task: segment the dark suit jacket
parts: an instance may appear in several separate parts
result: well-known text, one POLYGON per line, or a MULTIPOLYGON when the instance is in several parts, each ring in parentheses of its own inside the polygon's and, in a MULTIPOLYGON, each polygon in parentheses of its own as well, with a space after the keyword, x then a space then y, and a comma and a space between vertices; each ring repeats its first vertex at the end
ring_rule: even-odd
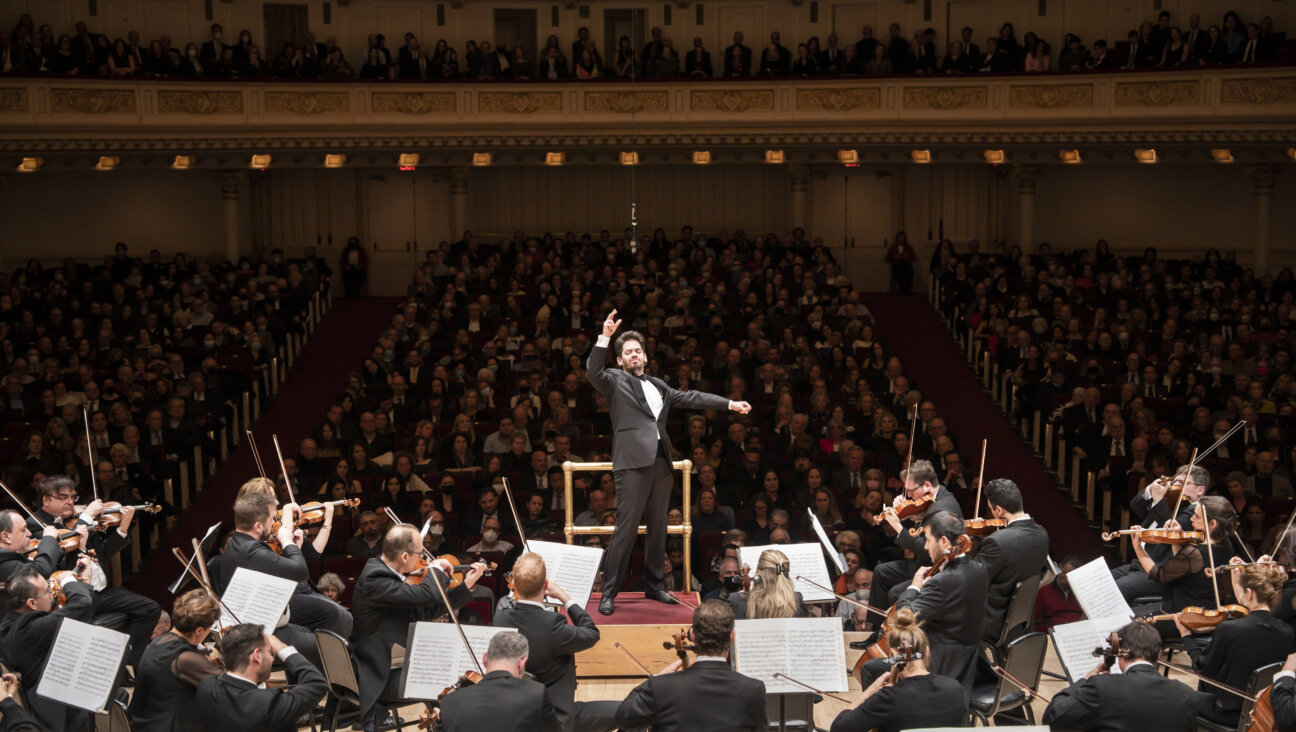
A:
POLYGON ((203 722, 205 732, 228 732, 236 729, 251 732, 293 732, 297 729, 296 720, 304 713, 313 709, 328 691, 328 684, 322 673, 299 653, 289 657, 285 663, 288 677, 295 684, 289 688, 258 689, 246 681, 225 674, 209 676, 200 682, 196 693, 195 706, 203 722))
POLYGON ((1210 707, 1212 696, 1195 691, 1181 682, 1163 677, 1150 664, 1140 664, 1129 668, 1125 674, 1105 674, 1081 680, 1054 695, 1042 718, 1042 723, 1056 729, 1113 732, 1136 730, 1140 732, 1189 732, 1195 728, 1197 715, 1210 707))
MULTIPOLYGON (((122 536, 115 528, 100 532, 91 530, 86 545, 87 550, 94 550, 97 559, 102 563, 108 562, 111 558, 130 544, 130 538, 122 536)), ((43 530, 41 522, 70 530, 75 528, 78 520, 75 516, 66 523, 61 519, 56 519, 42 509, 36 509, 35 514, 39 521, 29 517, 26 522, 33 536, 39 536, 43 530)), ((71 570, 75 568, 78 552, 67 552, 59 556, 56 569, 71 570)))
POLYGON ((965 557, 958 557, 949 562, 923 585, 921 591, 913 588, 905 589, 895 606, 911 608, 922 622, 932 647, 933 660, 929 665, 932 672, 961 680, 969 692, 974 674, 977 645, 980 640, 984 623, 988 582, 985 568, 965 557))
MULTIPOLYGON (((403 577, 386 565, 380 557, 374 557, 366 562, 354 588, 351 609, 353 619, 352 642, 360 691, 360 709, 369 709, 379 697, 391 672, 391 653, 393 645, 406 643, 410 624, 422 620, 431 620, 445 611, 441 594, 429 579, 418 585, 406 584, 403 577)), ((446 593, 456 612, 470 600, 470 590, 461 583, 446 593)), ((438 581, 445 583, 445 575, 434 569, 438 581)))
MULTIPOLYGON (((963 517, 962 509, 960 504, 953 494, 942 486, 937 491, 932 507, 928 509, 925 515, 929 515, 943 511, 949 512, 961 518, 963 517)), ((900 532, 895 541, 897 545, 914 553, 920 564, 931 564, 925 548, 925 538, 921 533, 916 537, 910 536, 907 529, 900 532)), ((921 526, 921 521, 910 522, 912 526, 921 526)))
POLYGON ((41 537, 37 549, 36 557, 29 559, 24 555, 7 549, 0 549, 0 590, 16 570, 32 562, 42 576, 48 577, 56 568, 63 555, 62 550, 58 546, 57 540, 51 537, 41 537))
POLYGON ((648 382, 662 393, 662 410, 655 420, 645 397, 641 381, 624 370, 604 368, 608 349, 595 346, 591 351, 587 364, 587 379, 607 400, 615 433, 613 444, 613 463, 616 470, 642 468, 653 464, 658 454, 658 441, 663 442, 668 454, 673 454, 667 428, 672 406, 687 409, 727 409, 730 401, 722 396, 693 391, 678 391, 656 377, 647 377, 648 382))
POLYGON ((751 70, 752 51, 750 47, 735 44, 726 48, 723 59, 723 70, 720 76, 727 76, 733 53, 732 49, 736 46, 741 49, 741 54, 743 71, 743 75, 749 75, 751 70))
POLYGON ((45 668, 48 656, 65 617, 89 623, 93 613, 93 595, 89 585, 79 582, 70 582, 64 588, 67 601, 63 608, 52 612, 9 613, 0 627, 0 645, 9 668, 22 676, 21 681, 31 712, 45 730, 68 730, 80 728, 88 718, 87 712, 40 696, 35 693, 45 668))
POLYGON ((1296 679, 1285 677, 1275 681, 1272 687, 1271 698, 1277 729, 1281 732, 1296 732, 1296 679))
POLYGON ((955 680, 935 673, 901 679, 896 685, 884 687, 859 706, 840 713, 832 724, 831 732, 851 732, 876 729, 881 732, 948 726, 960 727, 966 722, 968 704, 961 685, 955 680))
POLYGON ((573 604, 567 610, 571 623, 561 613, 553 612, 535 605, 520 603, 497 614, 491 624, 497 627, 513 627, 526 637, 530 647, 526 670, 546 687, 560 722, 565 730, 570 727, 570 720, 574 714, 574 697, 577 684, 574 654, 591 648, 599 642, 600 632, 587 612, 578 605, 573 604))
POLYGON ((476 732, 489 729, 498 732, 557 732, 562 728, 544 685, 530 679, 515 677, 505 671, 494 671, 487 674, 476 684, 458 690, 441 700, 441 721, 443 732, 476 732))
POLYGON ((309 579, 309 572, 306 560, 301 549, 294 545, 284 547, 282 555, 277 554, 264 543, 244 533, 236 532, 231 535, 220 563, 220 576, 216 588, 218 592, 222 592, 232 579, 236 571, 240 567, 299 582, 309 579))
POLYGON ((983 639, 994 642, 1002 630, 1011 596, 1018 583, 1040 573, 1045 565, 1049 547, 1048 532, 1032 519, 1026 518, 1012 523, 982 539, 973 560, 985 567, 988 579, 987 609, 983 629, 983 639))
MULTIPOLYGON (((1185 648, 1192 658, 1195 670, 1202 675, 1240 689, 1246 689, 1253 671, 1266 665, 1283 662, 1293 650, 1293 628, 1266 610, 1258 610, 1244 617, 1228 620, 1218 626, 1212 635, 1210 645, 1203 651, 1193 636, 1184 637, 1185 648)), ((1198 687, 1203 692, 1215 694, 1215 716, 1223 718, 1237 718, 1242 706, 1242 699, 1232 694, 1215 691, 1215 687, 1203 684, 1198 687)))
POLYGON ((730 732, 754 732, 767 729, 764 682, 744 676, 733 670, 728 664, 716 661, 704 661, 679 672, 653 676, 633 690, 620 705, 616 713, 616 722, 622 730, 642 730, 650 727, 655 732, 709 732, 714 729, 730 732))

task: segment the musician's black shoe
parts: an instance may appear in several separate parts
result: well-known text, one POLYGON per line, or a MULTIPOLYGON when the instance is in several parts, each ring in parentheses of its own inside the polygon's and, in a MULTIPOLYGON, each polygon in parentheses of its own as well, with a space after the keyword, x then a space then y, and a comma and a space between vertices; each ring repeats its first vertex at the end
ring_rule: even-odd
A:
POLYGON ((604 595, 601 599, 599 605, 599 612, 603 615, 612 615, 615 609, 614 602, 614 596, 608 595, 604 595))
POLYGON ((867 650, 874 643, 869 640, 864 640, 862 641, 853 641, 849 643, 849 647, 854 650, 867 650))
POLYGON ((653 591, 645 591, 645 598, 665 604, 679 604, 679 601, 665 590, 657 590, 653 591))

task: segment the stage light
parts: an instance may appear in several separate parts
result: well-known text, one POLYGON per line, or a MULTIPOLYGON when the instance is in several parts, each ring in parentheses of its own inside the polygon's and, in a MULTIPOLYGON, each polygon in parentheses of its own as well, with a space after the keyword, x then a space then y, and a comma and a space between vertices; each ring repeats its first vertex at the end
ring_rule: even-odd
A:
POLYGON ((271 166, 272 156, 267 154, 257 154, 251 156, 250 167, 255 169, 264 170, 271 166))
POLYGON ((710 151, 702 150, 692 152, 692 160, 694 164, 701 165, 706 165, 712 163, 712 156, 710 151))
POLYGON ((401 153, 398 159, 398 166, 401 171, 411 171, 415 170, 420 160, 419 154, 415 153, 401 153))
POLYGON ((988 150, 983 153, 986 162, 997 165, 1005 162, 1006 158, 1005 152, 1001 149, 995 150, 988 150))
POLYGON ((324 166, 327 168, 341 168, 345 166, 347 158, 346 154, 326 154, 324 161, 324 166))
POLYGON ((1217 148, 1210 151, 1211 156, 1216 163, 1232 163, 1236 161, 1234 157, 1229 149, 1223 149, 1217 148))
POLYGON ((552 166, 562 166, 565 162, 565 153, 561 152, 547 152, 545 159, 545 164, 552 166))
POLYGON ((113 156, 101 156, 94 168, 96 171, 113 171, 120 163, 120 158, 113 156))
POLYGON ((196 160, 195 156, 177 155, 175 157, 171 167, 177 170, 187 170, 195 166, 196 160))
POLYGON ((767 150, 765 153, 765 162, 771 164, 780 164, 784 163, 785 159, 783 150, 767 150))
POLYGON ((1148 164, 1153 164, 1157 162, 1158 158, 1156 150, 1151 148, 1147 149, 1134 149, 1134 156, 1139 163, 1148 164))
POLYGON ((924 149, 920 150, 911 150, 911 159, 914 163, 921 164, 926 164, 931 162, 932 158, 930 150, 924 149))
POLYGON ((1066 164, 1078 164, 1084 161, 1079 150, 1077 148, 1072 150, 1061 150, 1058 152, 1058 156, 1061 161, 1066 164))
POLYGON ((638 165, 640 161, 638 152, 633 151, 629 152, 620 152, 620 163, 623 165, 638 165))
POLYGON ((24 157, 16 168, 20 172, 33 172, 40 168, 43 164, 43 159, 38 157, 24 157))
POLYGON ((840 150, 837 152, 837 156, 840 163, 847 165, 854 165, 858 164, 860 159, 858 151, 853 149, 847 150, 840 150))
POLYGON ((474 153, 472 159, 472 165, 476 167, 481 167, 490 166, 493 161, 492 153, 474 153))

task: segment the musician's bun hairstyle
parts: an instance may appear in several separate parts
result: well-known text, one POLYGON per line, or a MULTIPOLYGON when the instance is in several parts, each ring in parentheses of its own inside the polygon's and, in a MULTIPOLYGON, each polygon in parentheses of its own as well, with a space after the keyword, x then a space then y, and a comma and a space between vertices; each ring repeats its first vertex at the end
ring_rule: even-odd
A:
POLYGON ((1282 589, 1287 579, 1286 571, 1277 566, 1262 564, 1252 564, 1239 570, 1238 583, 1244 589, 1250 589, 1255 593, 1258 601, 1272 610, 1276 608, 1282 593, 1282 589))
POLYGON ((930 667, 929 642, 926 634, 922 629, 923 623, 917 619, 916 613, 907 608, 900 608, 896 612, 892 629, 887 633, 886 640, 893 652, 907 644, 914 652, 922 655, 922 659, 926 665, 930 667))
MULTIPOLYGON (((1203 496, 1200 500, 1200 505, 1205 507, 1207 520, 1216 522, 1216 527, 1209 538, 1216 542, 1224 541, 1235 529, 1240 521, 1238 515, 1230 500, 1220 496, 1203 496)), ((1191 527, 1180 527, 1186 530, 1191 527)))
POLYGON ((221 614, 219 606, 204 589, 194 589, 187 592, 176 599, 171 615, 173 627, 181 633, 189 634, 200 628, 209 627, 215 623, 221 614))

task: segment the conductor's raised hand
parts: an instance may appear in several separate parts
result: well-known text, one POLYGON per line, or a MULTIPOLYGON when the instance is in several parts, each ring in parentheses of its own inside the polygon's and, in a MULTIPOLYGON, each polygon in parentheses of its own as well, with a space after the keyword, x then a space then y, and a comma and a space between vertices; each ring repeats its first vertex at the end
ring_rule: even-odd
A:
POLYGON ((748 402, 744 401, 732 401, 731 399, 729 406, 729 410, 743 414, 748 414, 752 408, 748 402))
POLYGON ((613 309, 609 314, 604 322, 603 327, 602 335, 609 338, 613 336, 619 328, 622 321, 616 318, 617 310, 613 309))

